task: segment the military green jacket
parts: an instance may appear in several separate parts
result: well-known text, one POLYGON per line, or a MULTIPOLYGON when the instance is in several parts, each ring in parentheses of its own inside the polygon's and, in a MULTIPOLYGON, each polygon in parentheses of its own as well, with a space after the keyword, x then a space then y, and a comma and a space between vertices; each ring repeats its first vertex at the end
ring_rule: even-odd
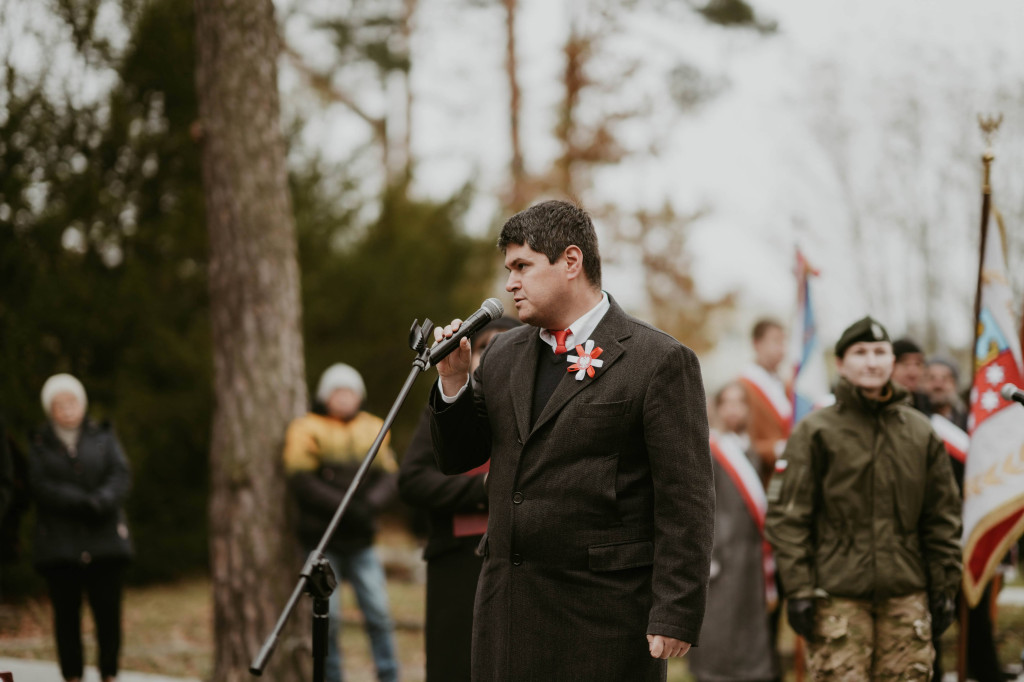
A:
POLYGON ((798 424, 790 438, 768 489, 769 506, 765 532, 775 551, 775 556, 787 598, 830 595, 869 600, 881 600, 927 590, 931 596, 954 596, 961 578, 961 502, 945 448, 925 417, 907 404, 907 393, 890 383, 891 397, 881 402, 867 400, 848 382, 842 379, 836 391, 837 404, 816 411, 798 424))

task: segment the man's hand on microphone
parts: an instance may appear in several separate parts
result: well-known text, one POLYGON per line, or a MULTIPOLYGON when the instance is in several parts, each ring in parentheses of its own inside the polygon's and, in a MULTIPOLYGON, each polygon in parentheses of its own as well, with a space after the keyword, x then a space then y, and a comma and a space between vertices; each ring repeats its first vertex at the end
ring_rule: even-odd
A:
MULTIPOLYGON (((469 338, 463 337, 458 348, 436 364, 444 393, 448 396, 455 396, 468 381, 471 362, 471 346, 469 338)), ((443 339, 452 337, 460 328, 462 323, 462 319, 455 319, 448 326, 434 328, 435 344, 443 339)))

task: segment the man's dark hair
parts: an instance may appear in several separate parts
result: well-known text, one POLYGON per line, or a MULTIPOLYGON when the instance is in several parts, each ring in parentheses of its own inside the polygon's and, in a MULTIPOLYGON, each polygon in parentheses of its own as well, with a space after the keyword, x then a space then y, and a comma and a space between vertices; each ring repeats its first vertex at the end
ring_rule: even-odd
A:
POLYGON ((752 331, 752 340, 756 342, 763 338, 770 329, 776 328, 780 330, 785 330, 781 322, 774 318, 761 318, 754 324, 752 331))
POLYGON ((892 342, 893 352, 897 363, 903 355, 916 354, 924 355, 923 351, 920 345, 913 340, 907 337, 903 337, 892 342))
POLYGON ((739 389, 743 394, 745 404, 747 401, 746 392, 742 383, 738 380, 733 380, 722 386, 713 396, 713 404, 715 408, 720 407, 726 393, 728 390, 735 388, 739 389))
POLYGON ((535 205, 512 216, 504 225, 498 239, 498 247, 504 253, 509 244, 525 245, 537 252, 544 254, 553 265, 568 247, 574 245, 581 249, 583 270, 590 283, 599 289, 601 284, 601 263, 596 232, 590 217, 581 207, 566 201, 550 200, 535 205))

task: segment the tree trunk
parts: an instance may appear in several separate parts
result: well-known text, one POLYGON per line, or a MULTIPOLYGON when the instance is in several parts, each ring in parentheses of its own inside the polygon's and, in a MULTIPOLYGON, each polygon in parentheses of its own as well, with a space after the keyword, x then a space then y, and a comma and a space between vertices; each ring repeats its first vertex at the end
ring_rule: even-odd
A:
POLYGON ((509 207, 514 213, 524 209, 527 199, 526 176, 520 134, 520 121, 522 105, 516 51, 516 25, 518 0, 502 0, 506 15, 506 76, 509 88, 509 98, 511 158, 510 168, 512 187, 509 199, 509 207))
MULTIPOLYGON (((202 150, 202 171, 211 251, 209 276, 216 406, 213 417, 211 458, 210 539, 216 646, 213 679, 219 682, 250 681, 248 668, 297 579, 300 562, 286 517, 286 491, 280 463, 284 432, 290 420, 304 412, 306 399, 296 236, 287 178, 284 142, 280 129, 276 62, 280 47, 272 0, 196 0, 197 44, 197 82, 202 150)), ((310 648, 302 634, 310 625, 296 617, 280 642, 266 678, 281 682, 308 679, 310 648)))

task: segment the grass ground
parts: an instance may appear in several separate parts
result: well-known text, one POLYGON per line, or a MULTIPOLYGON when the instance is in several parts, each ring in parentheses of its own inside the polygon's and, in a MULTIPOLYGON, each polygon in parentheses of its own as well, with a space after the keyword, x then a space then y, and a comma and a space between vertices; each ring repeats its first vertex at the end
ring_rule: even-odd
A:
MULTIPOLYGON (((128 589, 125 596, 122 667, 131 670, 208 679, 212 660, 212 610, 209 581, 203 577, 168 584, 128 589)), ((389 588, 404 681, 417 682, 424 680, 423 621, 424 587, 406 565, 390 573, 389 588)), ((31 599, 14 606, 0 607, 0 656, 55 661, 49 606, 45 599, 31 599)), ((348 682, 371 682, 375 679, 367 639, 360 625, 361 617, 350 588, 344 586, 343 601, 347 624, 341 636, 348 682)), ((1000 610, 998 630, 1000 657, 1004 664, 1019 661, 1024 644, 1024 608, 1005 607, 1000 610)), ((944 637, 946 670, 955 670, 956 630, 954 626, 944 637)), ((410 557, 414 551, 412 539, 388 532, 383 539, 388 548, 403 548, 410 557)), ((688 681, 685 660, 673 660, 669 666, 669 682, 688 681)), ((787 629, 780 644, 784 659, 791 662, 793 643, 792 634, 787 629)), ((87 634, 87 660, 96 661, 91 634, 87 634)), ((90 619, 85 618, 85 630, 92 633, 90 619)))

